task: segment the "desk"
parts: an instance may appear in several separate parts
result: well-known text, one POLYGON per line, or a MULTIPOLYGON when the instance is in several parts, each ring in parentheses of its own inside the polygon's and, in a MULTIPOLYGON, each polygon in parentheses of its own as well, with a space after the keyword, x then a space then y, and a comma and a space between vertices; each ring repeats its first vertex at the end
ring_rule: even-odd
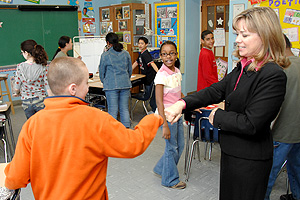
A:
MULTIPOLYGON (((92 80, 90 78, 88 85, 89 85, 88 100, 90 101, 92 99, 91 94, 97 95, 100 96, 105 97, 105 92, 103 90, 103 84, 100 80, 99 76, 94 76, 92 80)), ((142 74, 132 74, 131 79, 132 87, 138 86, 142 84, 142 79, 146 76, 142 74)), ((106 103, 104 107, 106 108, 106 103)), ((102 97, 100 100, 102 101, 102 97)))
MULTIPOLYGON (((133 87, 143 84, 140 82, 142 82, 142 78, 143 78, 146 76, 142 74, 132 74, 131 79, 130 79, 132 84, 132 88, 133 87)), ((89 82, 89 84, 88 82, 90 89, 91 87, 94 88, 99 88, 103 89, 103 84, 100 80, 99 76, 94 77, 92 80, 90 78, 89 82)))

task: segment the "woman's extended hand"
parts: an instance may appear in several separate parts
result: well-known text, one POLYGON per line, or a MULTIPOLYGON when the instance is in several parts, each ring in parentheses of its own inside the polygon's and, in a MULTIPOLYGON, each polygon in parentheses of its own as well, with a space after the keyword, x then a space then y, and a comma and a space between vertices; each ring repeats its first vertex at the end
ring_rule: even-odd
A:
POLYGON ((172 124, 178 121, 182 114, 182 110, 184 109, 185 105, 186 104, 182 101, 177 101, 176 103, 169 107, 165 109, 165 114, 167 121, 171 123, 172 124))

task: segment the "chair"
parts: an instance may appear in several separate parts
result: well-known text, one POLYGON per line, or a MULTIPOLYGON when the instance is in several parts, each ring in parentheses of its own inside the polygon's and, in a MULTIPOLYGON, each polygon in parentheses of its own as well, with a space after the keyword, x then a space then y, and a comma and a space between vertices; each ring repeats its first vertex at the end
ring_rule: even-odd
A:
MULTIPOLYGON (((193 137, 193 141, 191 147, 186 147, 188 151, 188 155, 186 155, 187 160, 186 163, 185 167, 186 181, 188 181, 193 155, 194 157, 194 151, 195 147, 197 150, 198 156, 199 162, 200 160, 200 144, 199 146, 200 141, 205 142, 206 142, 204 159, 206 160, 206 158, 208 146, 210 143, 209 156, 209 160, 211 160, 212 148, 212 144, 219 141, 219 136, 218 129, 213 127, 209 122, 209 118, 208 117, 211 111, 212 110, 202 110, 201 109, 202 113, 194 112, 194 114, 192 114, 192 120, 195 120, 195 125, 193 137)), ((189 144, 187 141, 187 145, 189 144)))
POLYGON ((2 117, 1 115, 0 122, 0 139, 1 139, 3 143, 3 149, 2 148, 2 147, 0 147, 3 152, 4 152, 4 156, 5 162, 6 164, 10 159, 11 161, 12 152, 11 154, 10 148, 8 144, 8 137, 5 125, 6 120, 2 118, 2 117))
POLYGON ((153 83, 150 93, 150 96, 149 94, 148 99, 145 91, 145 85, 143 85, 143 90, 140 92, 136 94, 131 95, 131 98, 136 99, 136 100, 133 106, 131 106, 131 118, 133 121, 133 112, 138 102, 140 101, 144 102, 142 104, 145 112, 146 112, 147 115, 150 114, 150 111, 148 111, 147 106, 149 104, 149 100, 152 98, 155 86, 154 85, 153 83))

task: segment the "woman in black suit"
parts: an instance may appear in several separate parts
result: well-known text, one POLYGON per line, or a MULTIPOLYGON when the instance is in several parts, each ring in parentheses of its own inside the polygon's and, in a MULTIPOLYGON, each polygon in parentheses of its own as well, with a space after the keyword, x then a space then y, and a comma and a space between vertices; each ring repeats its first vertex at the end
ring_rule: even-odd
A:
POLYGON ((244 11, 237 16, 233 21, 233 28, 237 33, 237 48, 234 53, 240 60, 236 68, 221 81, 212 85, 211 86, 184 98, 165 110, 168 121, 173 123, 180 116, 183 109, 190 110, 216 103, 225 100, 225 109, 213 109, 209 117, 209 121, 216 127, 220 129, 221 165, 220 168, 220 200, 263 200, 266 191, 269 175, 272 165, 273 142, 270 132, 270 125, 276 116, 284 99, 285 92, 286 78, 282 68, 288 67, 289 61, 285 56, 285 45, 281 27, 277 15, 271 8, 265 7, 255 7, 244 11))

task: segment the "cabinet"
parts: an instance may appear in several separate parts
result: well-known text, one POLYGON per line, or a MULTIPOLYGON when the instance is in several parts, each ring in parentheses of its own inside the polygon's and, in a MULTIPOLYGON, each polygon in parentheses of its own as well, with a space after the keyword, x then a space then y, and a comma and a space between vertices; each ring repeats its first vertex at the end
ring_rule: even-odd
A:
MULTIPOLYGON (((128 51, 130 55, 133 63, 138 57, 139 53, 136 51, 137 47, 137 40, 139 35, 143 35, 145 32, 144 26, 151 29, 151 4, 129 3, 126 4, 120 4, 109 6, 99 8, 100 30, 100 35, 105 36, 109 32, 115 32, 119 37, 119 41, 124 44, 124 49, 128 51)), ((135 68, 134 73, 139 73, 139 68, 135 68)))

